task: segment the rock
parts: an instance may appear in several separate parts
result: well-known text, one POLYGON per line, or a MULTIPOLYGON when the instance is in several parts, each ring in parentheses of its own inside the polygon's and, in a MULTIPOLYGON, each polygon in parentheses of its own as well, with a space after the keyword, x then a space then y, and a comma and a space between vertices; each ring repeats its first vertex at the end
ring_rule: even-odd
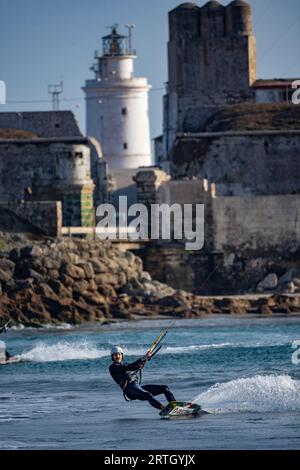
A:
MULTIPOLYGON (((47 273, 47 269, 44 265, 43 262, 43 258, 32 258, 34 259, 30 260, 30 265, 34 270, 43 275, 46 275, 47 273)), ((26 271, 26 267, 28 266, 29 260, 27 259, 22 259, 22 260, 18 262, 17 267, 20 272, 22 272, 26 271)))
MULTIPOLYGON (((3 285, 3 290, 8 293, 14 292, 16 289, 16 283, 14 279, 10 279, 7 283, 6 281, 4 287, 3 285)), ((0 280, 1 282, 1 277, 0 280)))
POLYGON ((115 275, 107 273, 99 274, 95 275, 94 279, 96 284, 101 286, 107 284, 118 287, 119 285, 119 283, 117 278, 115 275))
POLYGON ((296 269, 294 268, 290 268, 285 274, 279 278, 279 284, 281 284, 283 285, 288 283, 292 281, 293 277, 294 273, 295 275, 296 269))
POLYGON ((73 287, 73 291, 81 293, 87 291, 89 287, 89 282, 87 280, 83 279, 84 280, 79 280, 74 283, 73 287))
POLYGON ((48 276, 49 274, 50 279, 57 280, 58 280, 60 276, 59 271, 55 270, 56 269, 52 269, 48 271, 48 276))
POLYGON ((133 294, 135 289, 134 288, 132 284, 130 283, 126 283, 123 287, 122 285, 121 292, 126 295, 131 295, 133 294))
POLYGON ((49 285, 44 283, 41 283, 35 287, 35 292, 40 295, 49 298, 57 298, 56 295, 53 290, 49 285))
POLYGON ((126 285, 127 281, 127 277, 125 273, 121 271, 121 272, 118 273, 117 278, 119 286, 121 286, 126 285))
POLYGON ((96 314, 95 309, 93 306, 89 305, 85 302, 83 298, 81 298, 77 301, 72 303, 74 304, 73 305, 79 314, 82 322, 84 320, 87 321, 94 321, 96 317, 96 314))
POLYGON ((30 277, 34 279, 35 281, 40 283, 44 282, 44 276, 43 276, 39 273, 33 269, 29 269, 28 273, 30 277))
MULTIPOLYGON (((142 285, 144 286, 143 289, 145 291, 146 295, 150 295, 155 294, 157 293, 157 289, 153 284, 149 282, 146 282, 142 285)), ((138 293, 137 295, 139 295, 138 293)))
POLYGON ((54 292, 58 295, 59 298, 67 298, 72 296, 72 289, 69 287, 67 287, 63 284, 60 281, 51 279, 49 282, 50 287, 52 288, 54 292))
POLYGON ((88 280, 88 285, 89 283, 88 290, 93 291, 97 290, 97 285, 94 280, 95 279, 92 279, 88 280))
POLYGON ((124 254, 124 255, 127 260, 129 265, 132 266, 134 264, 136 256, 135 258, 135 256, 132 252, 128 251, 127 250, 124 254))
POLYGON ((114 274, 119 272, 120 271, 120 267, 117 261, 113 259, 108 258, 107 263, 107 271, 114 274))
POLYGON ((63 262, 68 263, 74 265, 78 265, 81 261, 81 259, 78 254, 74 253, 70 252, 72 253, 65 253, 63 256, 63 262))
POLYGON ((300 278, 293 278, 292 282, 293 282, 296 288, 300 288, 300 278))
POLYGON ((104 263, 104 262, 97 259, 91 259, 90 261, 91 263, 95 274, 101 274, 107 272, 108 270, 107 266, 104 263))
POLYGON ((74 279, 69 276, 65 274, 61 274, 60 277, 61 282, 67 287, 72 287, 75 281, 74 280, 74 279))
POLYGON ((273 314, 273 313, 269 306, 264 304, 259 307, 259 312, 261 315, 270 316, 273 314))
POLYGON ((278 285, 277 292, 284 293, 289 293, 293 294, 295 292, 296 288, 295 284, 292 282, 287 282, 283 284, 278 285))
POLYGON ((143 289, 143 283, 141 283, 136 277, 132 277, 130 278, 129 279, 129 284, 131 284, 133 289, 143 289))
POLYGON ((278 284, 278 278, 276 274, 274 273, 270 273, 257 285, 257 289, 268 290, 275 290, 278 284))
POLYGON ((157 289, 155 293, 154 292, 155 297, 160 298, 158 299, 168 296, 173 296, 175 292, 176 291, 172 288, 166 285, 163 286, 158 289, 157 289))
MULTIPOLYGON (((28 257, 28 256, 40 258, 45 256, 45 251, 41 246, 37 245, 34 245, 28 250, 26 246, 26 248, 22 249, 21 253, 22 257, 28 257)), ((48 249, 47 252, 48 254, 48 249)))
POLYGON ((103 295, 95 293, 89 293, 85 292, 82 296, 87 303, 97 306, 101 308, 107 304, 106 298, 103 295))
POLYGON ((24 280, 15 280, 15 290, 23 290, 31 288, 34 286, 34 281, 32 278, 28 278, 24 280))
POLYGON ((181 304, 179 300, 171 296, 167 296, 163 298, 162 298, 158 301, 159 305, 163 307, 177 307, 181 306, 181 304))
POLYGON ((152 279, 151 275, 147 272, 143 271, 141 274, 141 281, 144 282, 148 281, 152 281, 152 279))
POLYGON ((79 262, 78 267, 80 267, 84 270, 85 276, 86 279, 90 279, 94 278, 95 275, 92 263, 80 263, 79 262))
POLYGON ((12 275, 14 273, 15 267, 16 266, 14 262, 6 258, 0 258, 0 268, 1 270, 6 272, 12 275))
POLYGON ((61 266, 61 260, 57 258, 48 257, 44 259, 44 266, 49 270, 59 270, 61 266))
POLYGON ((295 292, 296 288, 294 283, 293 282, 289 282, 286 286, 286 290, 285 291, 286 293, 290 293, 293 294, 295 292))
POLYGON ((62 267, 62 272, 67 275, 76 280, 85 278, 85 273, 83 269, 70 263, 64 263, 62 267))
POLYGON ((21 253, 20 253, 21 251, 19 247, 17 247, 13 249, 9 252, 9 256, 10 260, 11 260, 15 263, 20 259, 21 253))
POLYGON ((5 271, 0 268, 0 281, 3 282, 8 283, 12 278, 12 273, 10 272, 5 271))
POLYGON ((110 298, 114 298, 117 297, 117 294, 113 286, 111 285, 106 284, 97 287, 98 292, 106 297, 110 298))

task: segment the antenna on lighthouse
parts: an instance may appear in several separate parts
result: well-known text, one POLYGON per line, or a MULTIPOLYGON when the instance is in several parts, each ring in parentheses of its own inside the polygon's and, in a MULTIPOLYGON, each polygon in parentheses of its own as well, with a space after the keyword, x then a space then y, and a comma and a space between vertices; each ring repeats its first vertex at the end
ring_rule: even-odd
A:
POLYGON ((55 85, 48 85, 48 93, 52 95, 52 107, 53 111, 59 111, 59 96, 63 91, 63 84, 62 80, 59 84, 55 85))
POLYGON ((128 23, 130 24, 126 24, 125 26, 128 30, 128 41, 129 51, 131 55, 133 51, 132 50, 132 29, 135 28, 135 24, 134 24, 128 23))

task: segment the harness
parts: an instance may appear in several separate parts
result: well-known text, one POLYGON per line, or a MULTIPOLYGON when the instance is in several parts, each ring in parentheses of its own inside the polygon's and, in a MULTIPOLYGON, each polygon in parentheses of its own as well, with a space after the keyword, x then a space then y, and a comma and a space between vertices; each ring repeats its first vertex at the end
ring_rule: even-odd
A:
MULTIPOLYGON (((142 370, 140 369, 137 371, 135 371, 136 376, 138 373, 139 375, 138 383, 140 386, 142 379, 142 370)), ((134 401, 132 400, 126 396, 125 391, 123 388, 123 396, 126 402, 127 400, 127 402, 134 401)), ((128 385, 128 383, 127 381, 125 388, 126 389, 128 385)))

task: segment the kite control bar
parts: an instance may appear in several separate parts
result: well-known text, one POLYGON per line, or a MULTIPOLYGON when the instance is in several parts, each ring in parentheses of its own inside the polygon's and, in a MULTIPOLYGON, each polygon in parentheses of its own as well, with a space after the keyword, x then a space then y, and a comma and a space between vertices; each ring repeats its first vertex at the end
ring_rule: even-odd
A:
POLYGON ((151 346, 148 352, 150 352, 150 356, 149 360, 152 357, 161 349, 162 345, 160 344, 168 332, 171 326, 176 320, 172 320, 170 324, 168 329, 162 332, 155 340, 151 346))

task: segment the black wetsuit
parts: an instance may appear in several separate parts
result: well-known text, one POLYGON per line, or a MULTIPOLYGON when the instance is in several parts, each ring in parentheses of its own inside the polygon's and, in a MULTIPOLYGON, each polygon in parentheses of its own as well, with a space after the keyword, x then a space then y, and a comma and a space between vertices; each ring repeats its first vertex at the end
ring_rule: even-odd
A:
MULTIPOLYGON (((4 326, 0 328, 0 334, 7 331, 7 329, 8 329, 6 325, 4 325, 4 326)), ((11 357, 11 356, 6 350, 5 352, 6 360, 10 359, 11 357)))
POLYGON ((164 394, 168 402, 175 400, 175 398, 167 386, 163 385, 145 385, 141 386, 139 383, 139 370, 145 365, 145 361, 140 359, 130 364, 128 363, 118 363, 114 361, 109 368, 110 373, 115 382, 121 387, 125 396, 132 400, 146 400, 154 407, 160 410, 164 406, 153 397, 159 395, 164 394))

